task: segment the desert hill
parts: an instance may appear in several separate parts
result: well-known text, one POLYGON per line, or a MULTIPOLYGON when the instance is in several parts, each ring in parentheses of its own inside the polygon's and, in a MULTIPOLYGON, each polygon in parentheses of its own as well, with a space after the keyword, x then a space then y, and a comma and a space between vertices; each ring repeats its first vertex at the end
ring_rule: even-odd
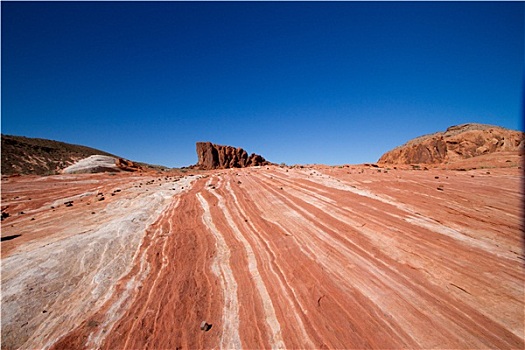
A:
POLYGON ((103 171, 133 171, 150 169, 159 170, 166 170, 167 168, 163 166, 130 161, 107 152, 90 147, 45 139, 1 134, 1 171, 3 175, 19 174, 24 175, 47 175, 58 174, 64 171, 71 172, 93 173, 103 171), (80 166, 76 165, 80 161, 80 166), (105 162, 103 166, 101 162, 105 162))
POLYGON ((415 138, 403 145, 383 154, 377 163, 382 164, 439 164, 452 163, 475 157, 487 155, 499 152, 509 152, 522 153, 524 148, 524 132, 512 130, 496 126, 482 124, 470 123, 450 127, 444 132, 440 132, 415 138))
POLYGON ((20 136, 5 135, 1 134, 1 158, 2 174, 26 174, 47 175, 59 173, 63 169, 71 165, 80 160, 93 155, 102 155, 117 158, 117 156, 104 151, 84 146, 71 144, 63 142, 38 138, 31 138, 20 136))

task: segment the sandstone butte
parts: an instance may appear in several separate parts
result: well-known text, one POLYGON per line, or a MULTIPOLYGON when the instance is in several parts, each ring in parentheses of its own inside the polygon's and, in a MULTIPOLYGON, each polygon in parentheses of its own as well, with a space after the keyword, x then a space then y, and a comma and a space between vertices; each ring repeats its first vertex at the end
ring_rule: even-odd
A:
POLYGON ((380 165, 279 167, 274 165, 234 169, 162 173, 134 172, 2 177, 2 331, 2 349, 103 349, 272 348, 315 349, 399 348, 422 349, 524 348, 524 268, 523 183, 522 156, 513 150, 462 160, 463 171, 444 169, 415 170, 408 166, 385 167, 380 165))
POLYGON ((271 164, 261 156, 254 153, 252 153, 249 157, 247 152, 243 149, 230 146, 217 145, 210 142, 196 142, 196 149, 198 157, 198 163, 193 167, 199 169, 204 169, 208 170, 213 169, 238 168, 253 166, 262 166, 271 164))

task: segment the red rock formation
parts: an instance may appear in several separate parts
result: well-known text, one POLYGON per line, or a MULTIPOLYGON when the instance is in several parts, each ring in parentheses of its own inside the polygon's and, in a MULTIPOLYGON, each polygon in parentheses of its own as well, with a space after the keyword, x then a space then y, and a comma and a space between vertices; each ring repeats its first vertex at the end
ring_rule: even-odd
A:
POLYGON ((243 149, 230 146, 225 146, 213 144, 210 142, 197 142, 196 147, 198 158, 198 162, 195 166, 196 168, 207 169, 241 168, 251 166, 259 166, 271 164, 262 157, 262 156, 252 153, 249 157, 247 152, 243 149))
POLYGON ((501 152, 512 151, 519 152, 523 147, 524 141, 524 133, 519 131, 511 130, 495 126, 479 124, 464 124, 448 128, 445 132, 441 132, 416 138, 408 142, 404 145, 396 148, 386 153, 379 159, 378 163, 383 164, 441 164, 447 162, 452 162, 496 152, 501 152))
POLYGON ((121 169, 125 171, 138 171, 142 170, 142 167, 139 165, 129 160, 128 160, 121 158, 117 158, 115 161, 116 166, 121 169))

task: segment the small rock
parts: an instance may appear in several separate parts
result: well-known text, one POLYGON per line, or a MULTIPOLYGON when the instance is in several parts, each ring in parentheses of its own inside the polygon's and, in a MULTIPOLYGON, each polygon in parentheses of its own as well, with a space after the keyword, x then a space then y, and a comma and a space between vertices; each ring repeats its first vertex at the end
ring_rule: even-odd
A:
POLYGON ((208 331, 211 329, 212 325, 207 323, 206 321, 202 321, 201 326, 200 324, 200 329, 207 332, 208 331))

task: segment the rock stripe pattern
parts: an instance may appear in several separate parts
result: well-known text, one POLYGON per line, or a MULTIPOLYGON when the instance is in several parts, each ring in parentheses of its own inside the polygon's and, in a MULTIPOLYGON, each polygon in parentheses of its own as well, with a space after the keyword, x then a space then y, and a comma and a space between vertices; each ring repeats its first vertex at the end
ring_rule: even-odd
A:
POLYGON ((524 348, 524 299, 522 175, 518 169, 475 170, 462 172, 437 170, 421 171, 399 170, 386 173, 368 168, 283 168, 271 166, 262 168, 229 169, 172 181, 133 175, 104 176, 94 175, 51 177, 36 181, 13 179, 3 183, 3 197, 24 196, 24 190, 36 197, 23 208, 36 220, 14 215, 4 219, 2 237, 19 232, 21 237, 2 242, 2 348, 102 348, 106 349, 257 348, 524 348), (66 215, 59 216, 47 208, 60 197, 73 199, 74 206, 55 208, 66 215), (95 200, 98 192, 108 193, 117 186, 121 191, 101 202, 95 200), (200 329, 203 319, 212 326, 206 333, 200 329), (19 297, 24 292, 32 296, 30 302, 19 297), (59 277, 61 284, 49 282, 59 277), (85 214, 94 209, 97 215, 85 214))

